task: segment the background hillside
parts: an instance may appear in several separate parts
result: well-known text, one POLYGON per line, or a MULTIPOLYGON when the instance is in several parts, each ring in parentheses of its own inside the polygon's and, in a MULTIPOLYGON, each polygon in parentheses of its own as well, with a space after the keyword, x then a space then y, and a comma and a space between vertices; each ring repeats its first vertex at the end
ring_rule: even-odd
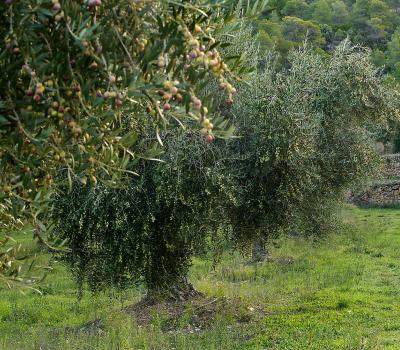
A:
POLYGON ((348 36, 353 42, 370 47, 373 51, 372 59, 376 65, 384 67, 385 71, 400 80, 400 0, 283 0, 271 0, 265 11, 254 22, 259 31, 262 48, 275 48, 281 55, 281 62, 285 63, 285 54, 292 48, 302 44, 305 37, 322 53, 329 53, 337 44, 348 36))

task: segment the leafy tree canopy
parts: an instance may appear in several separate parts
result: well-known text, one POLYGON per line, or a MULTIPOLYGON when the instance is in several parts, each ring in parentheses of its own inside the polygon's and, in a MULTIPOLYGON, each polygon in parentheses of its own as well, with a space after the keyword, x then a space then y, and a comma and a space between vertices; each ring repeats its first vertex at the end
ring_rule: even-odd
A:
MULTIPOLYGON (((0 2, 0 151, 0 227, 2 235, 9 235, 12 227, 19 222, 33 218, 38 233, 45 228, 40 218, 45 210, 49 195, 77 181, 83 184, 102 182, 108 186, 116 187, 124 177, 138 174, 138 165, 142 160, 154 159, 160 156, 163 130, 180 127, 202 131, 203 137, 209 140, 224 133, 211 119, 212 96, 199 96, 203 86, 210 80, 217 81, 228 103, 232 104, 235 91, 231 83, 236 77, 233 71, 241 57, 226 63, 222 60, 214 34, 229 22, 229 16, 222 15, 217 6, 208 3, 180 1, 117 0, 105 1, 98 0, 66 1, 51 0, 19 1, 8 0, 0 2)), ((10 250, 0 254, 0 278, 5 275, 16 277, 18 273, 18 264, 14 266, 15 251, 10 250)))

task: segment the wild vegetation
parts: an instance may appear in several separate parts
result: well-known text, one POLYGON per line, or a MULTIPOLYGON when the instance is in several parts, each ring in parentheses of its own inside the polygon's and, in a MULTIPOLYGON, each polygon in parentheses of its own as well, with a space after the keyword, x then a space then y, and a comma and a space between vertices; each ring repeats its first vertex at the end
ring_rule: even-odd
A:
POLYGON ((284 58, 293 47, 301 46, 306 36, 320 54, 326 51, 327 55, 342 41, 348 37, 352 42, 369 47, 373 50, 371 59, 376 65, 381 67, 398 79, 400 79, 400 3, 396 0, 270 0, 266 8, 254 23, 259 31, 262 45, 270 49, 275 48, 284 58))

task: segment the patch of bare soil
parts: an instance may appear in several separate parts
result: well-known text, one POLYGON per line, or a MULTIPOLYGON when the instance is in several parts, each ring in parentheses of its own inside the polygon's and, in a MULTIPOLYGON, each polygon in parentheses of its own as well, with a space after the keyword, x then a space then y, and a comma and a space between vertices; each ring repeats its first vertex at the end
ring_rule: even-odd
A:
POLYGON ((231 300, 224 298, 213 298, 207 297, 200 293, 186 300, 164 300, 162 301, 146 298, 139 302, 125 308, 125 312, 135 317, 139 326, 146 326, 155 323, 161 322, 161 326, 164 331, 173 331, 181 329, 190 333, 200 332, 210 326, 215 319, 217 315, 224 315, 233 319, 238 323, 248 323, 259 318, 261 309, 256 307, 247 307, 242 304, 239 299, 231 300))

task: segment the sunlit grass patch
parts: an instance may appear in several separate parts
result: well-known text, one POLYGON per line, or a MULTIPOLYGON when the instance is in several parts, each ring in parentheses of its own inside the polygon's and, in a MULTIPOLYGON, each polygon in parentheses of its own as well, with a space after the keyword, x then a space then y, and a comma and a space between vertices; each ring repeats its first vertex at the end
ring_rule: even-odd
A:
MULTIPOLYGON (((190 278, 196 288, 204 293, 209 300, 226 300, 233 308, 220 307, 207 325, 198 330, 189 326, 195 312, 189 305, 173 325, 166 325, 170 320, 162 314, 155 314, 154 321, 142 326, 129 314, 124 311, 127 306, 135 303, 143 297, 143 291, 139 288, 122 291, 111 290, 94 295, 86 291, 81 302, 77 302, 76 286, 70 274, 59 259, 53 260, 54 269, 40 285, 43 296, 32 292, 23 295, 16 290, 2 290, 0 301, 0 349, 155 349, 203 350, 262 349, 275 350, 376 349, 395 350, 400 346, 400 211, 393 209, 363 209, 347 208, 345 214, 347 224, 344 230, 317 240, 309 240, 299 237, 281 238, 271 248, 271 260, 257 264, 250 264, 249 259, 238 253, 226 252, 214 270, 211 260, 194 258, 190 278)), ((21 233, 22 241, 37 252, 38 261, 48 261, 50 256, 32 243, 30 233, 21 233)))

